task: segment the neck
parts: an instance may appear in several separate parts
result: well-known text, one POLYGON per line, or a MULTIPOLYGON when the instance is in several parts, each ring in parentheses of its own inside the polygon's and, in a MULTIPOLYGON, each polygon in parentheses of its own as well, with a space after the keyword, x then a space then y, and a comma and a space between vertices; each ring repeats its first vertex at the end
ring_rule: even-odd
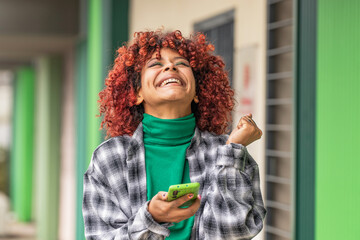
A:
POLYGON ((172 119, 181 118, 187 116, 191 114, 191 106, 187 108, 181 107, 167 106, 169 105, 163 106, 158 106, 155 108, 147 107, 145 104, 144 108, 145 112, 146 113, 153 116, 157 118, 164 119, 172 119))

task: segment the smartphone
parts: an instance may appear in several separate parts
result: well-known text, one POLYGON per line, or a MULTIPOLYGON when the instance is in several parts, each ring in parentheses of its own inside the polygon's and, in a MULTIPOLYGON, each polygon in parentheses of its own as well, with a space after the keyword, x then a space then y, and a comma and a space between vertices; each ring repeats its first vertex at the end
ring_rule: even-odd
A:
POLYGON ((187 194, 191 194, 190 193, 194 194, 193 198, 186 202, 182 205, 179 207, 187 207, 191 205, 196 200, 199 190, 200 184, 196 182, 194 183, 188 183, 175 185, 171 185, 169 188, 168 192, 167 201, 172 201, 187 194))

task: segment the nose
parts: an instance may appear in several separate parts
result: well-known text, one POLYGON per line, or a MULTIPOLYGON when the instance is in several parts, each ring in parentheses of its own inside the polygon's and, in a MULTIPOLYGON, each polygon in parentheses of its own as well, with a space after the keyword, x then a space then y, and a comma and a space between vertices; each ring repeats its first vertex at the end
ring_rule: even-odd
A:
POLYGON ((169 63, 165 66, 164 71, 177 71, 177 67, 172 63, 169 63))

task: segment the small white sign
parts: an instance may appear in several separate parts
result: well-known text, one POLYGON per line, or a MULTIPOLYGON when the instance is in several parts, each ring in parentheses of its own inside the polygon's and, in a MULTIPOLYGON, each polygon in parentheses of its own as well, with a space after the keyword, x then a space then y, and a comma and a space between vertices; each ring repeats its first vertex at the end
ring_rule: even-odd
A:
POLYGON ((239 90, 239 97, 238 101, 240 106, 239 105, 239 110, 240 116, 250 113, 253 113, 255 108, 256 94, 256 65, 257 45, 252 45, 247 47, 241 48, 238 55, 239 71, 240 83, 238 88, 239 90))

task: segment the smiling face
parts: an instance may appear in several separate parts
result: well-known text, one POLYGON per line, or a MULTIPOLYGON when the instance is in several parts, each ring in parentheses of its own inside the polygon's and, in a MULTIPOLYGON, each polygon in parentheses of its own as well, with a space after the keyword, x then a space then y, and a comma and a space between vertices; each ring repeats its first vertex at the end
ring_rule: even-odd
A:
POLYGON ((170 118, 182 117, 191 114, 191 103, 195 96, 195 79, 188 60, 172 49, 164 48, 160 50, 161 59, 156 59, 156 53, 146 62, 141 72, 141 88, 138 93, 138 100, 137 104, 143 103, 145 112, 156 117, 170 118))

